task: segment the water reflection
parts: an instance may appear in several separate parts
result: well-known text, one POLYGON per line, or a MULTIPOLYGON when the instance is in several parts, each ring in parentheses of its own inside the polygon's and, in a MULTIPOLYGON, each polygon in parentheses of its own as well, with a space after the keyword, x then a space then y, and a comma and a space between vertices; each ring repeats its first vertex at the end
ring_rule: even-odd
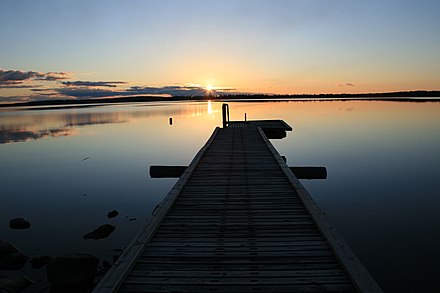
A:
POLYGON ((6 129, 0 125, 0 144, 4 144, 14 142, 23 142, 31 140, 35 140, 50 137, 71 136, 77 134, 77 130, 73 129, 66 128, 56 129, 38 130, 34 130, 23 128, 17 128, 13 127, 6 129))
MULTIPOLYGON (((159 164, 187 166, 215 128, 221 124, 221 103, 208 101, 203 103, 181 103, 103 106, 98 108, 64 109, 33 111, 26 110, 0 111, 1 144, 0 149, 0 224, 0 235, 30 257, 55 256, 77 252, 90 253, 111 262, 113 250, 123 248, 138 231, 147 217, 175 183, 175 179, 149 179, 147 166, 159 164), (82 239, 84 234, 106 223, 117 227, 108 238, 94 241, 82 239), (31 222, 31 228, 25 231, 10 230, 7 225, 9 219, 23 217, 31 222), (116 209, 120 214, 111 220, 105 215, 116 209), (169 126, 169 117, 173 117, 173 127, 169 126)), ((440 103, 349 102, 321 102, 231 103, 231 120, 241 120, 246 112, 249 119, 282 119, 296 129, 283 140, 272 141, 281 155, 285 155, 290 166, 325 165, 330 173, 327 180, 307 181, 303 183, 373 276, 386 292, 435 292, 438 257, 440 216, 439 177, 440 171, 440 136, 440 103)), ((27 275, 36 282, 29 292, 38 292, 46 286, 44 268, 35 271, 28 263, 16 276, 27 275)))
POLYGON ((67 136, 78 135, 79 131, 77 127, 98 124, 123 123, 129 120, 120 113, 102 113, 98 112, 84 113, 58 113, 50 112, 25 115, 17 111, 16 115, 11 115, 3 116, 0 125, 0 144, 15 142, 20 142, 32 140, 36 140, 49 137, 67 136))
POLYGON ((97 112, 97 108, 81 107, 81 109, 63 108, 49 108, 45 107, 13 111, 0 110, 0 144, 29 141, 52 137, 57 137, 78 135, 81 127, 100 124, 127 123, 137 120, 165 115, 174 115, 194 117, 200 117, 206 114, 213 116, 218 110, 214 110, 210 100, 206 104, 202 103, 185 103, 183 107, 173 108, 172 105, 151 105, 149 104, 141 106, 149 106, 149 109, 137 109, 135 112, 131 107, 130 111, 125 111, 127 106, 122 105, 110 107, 102 106, 97 112), (36 114, 35 110, 39 110, 36 114))
POLYGON ((207 110, 207 114, 209 115, 213 113, 212 106, 212 104, 210 100, 209 100, 207 104, 207 108, 208 106, 207 110))

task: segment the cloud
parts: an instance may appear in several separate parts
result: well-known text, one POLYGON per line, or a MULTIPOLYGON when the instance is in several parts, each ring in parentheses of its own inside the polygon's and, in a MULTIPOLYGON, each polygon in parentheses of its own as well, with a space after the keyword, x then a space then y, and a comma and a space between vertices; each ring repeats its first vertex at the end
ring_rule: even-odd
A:
POLYGON ((29 96, 8 96, 4 97, 0 96, 0 103, 8 104, 11 103, 15 103, 28 102, 32 100, 29 96))
POLYGON ((156 95, 184 96, 198 96, 205 95, 206 89, 199 86, 173 86, 155 87, 151 87, 131 86, 127 91, 127 93, 139 94, 156 95))
POLYGON ((339 86, 343 87, 344 86, 348 86, 353 87, 356 85, 352 83, 346 83, 344 84, 339 84, 339 86))
POLYGON ((0 69, 0 87, 7 86, 16 86, 21 84, 26 81, 35 80, 53 81, 60 80, 68 78, 68 74, 64 72, 52 72, 44 73, 33 71, 8 70, 0 69))
POLYGON ((47 73, 38 73, 41 75, 36 78, 36 80, 38 80, 55 81, 59 80, 68 79, 69 78, 69 74, 65 72, 49 72, 47 73))
MULTIPOLYGON (((207 89, 203 87, 199 86, 195 86, 191 85, 192 86, 175 86, 153 87, 148 87, 132 86, 127 90, 128 94, 130 92, 138 94, 166 95, 173 96, 203 96, 207 93, 207 89)), ((222 88, 218 88, 213 91, 217 94, 222 94, 231 91, 236 90, 234 89, 222 88)))
POLYGON ((26 85, 19 83, 9 83, 5 85, 2 85, 0 82, 0 88, 3 89, 20 88, 24 89, 27 88, 32 89, 42 86, 40 85, 26 85))
POLYGON ((125 95, 125 91, 116 91, 101 89, 82 87, 64 87, 62 88, 56 88, 51 90, 55 91, 55 92, 66 96, 83 99, 90 98, 112 97, 117 96, 121 96, 125 95))
POLYGON ((119 84, 126 84, 126 82, 118 81, 109 82, 101 81, 93 82, 95 81, 62 81, 61 83, 64 85, 69 86, 88 87, 115 87, 119 84))

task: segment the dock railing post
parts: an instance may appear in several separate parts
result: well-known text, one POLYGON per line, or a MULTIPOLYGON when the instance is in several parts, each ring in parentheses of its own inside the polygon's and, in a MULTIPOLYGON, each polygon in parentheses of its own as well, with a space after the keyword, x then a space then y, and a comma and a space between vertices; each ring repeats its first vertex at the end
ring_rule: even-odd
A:
POLYGON ((229 108, 228 104, 222 104, 222 120, 223 128, 226 128, 229 122, 229 108))

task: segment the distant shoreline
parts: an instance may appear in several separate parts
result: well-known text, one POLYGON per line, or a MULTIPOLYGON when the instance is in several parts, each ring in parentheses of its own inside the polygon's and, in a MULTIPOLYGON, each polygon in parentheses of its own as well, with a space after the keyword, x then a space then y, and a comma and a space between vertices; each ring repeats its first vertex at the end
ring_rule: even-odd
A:
POLYGON ((408 91, 404 92, 373 93, 351 94, 304 94, 282 95, 250 94, 220 95, 222 96, 178 96, 168 97, 146 96, 136 96, 113 98, 105 98, 81 100, 70 99, 64 100, 54 100, 34 101, 6 104, 0 104, 0 107, 22 107, 45 106, 83 105, 85 107, 100 104, 129 103, 161 102, 184 101, 204 101, 208 100, 217 101, 275 101, 279 100, 302 101, 350 101, 354 100, 373 101, 415 102, 440 102, 440 91, 408 91))

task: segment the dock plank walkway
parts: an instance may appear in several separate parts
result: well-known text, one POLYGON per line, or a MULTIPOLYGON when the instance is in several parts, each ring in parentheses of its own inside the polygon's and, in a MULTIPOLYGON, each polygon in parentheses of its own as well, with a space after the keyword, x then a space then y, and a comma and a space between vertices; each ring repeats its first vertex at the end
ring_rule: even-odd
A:
POLYGON ((124 253, 98 285, 94 292, 224 292, 382 292, 345 244, 326 222, 325 218, 267 139, 260 127, 230 127, 216 129, 212 137, 196 157, 164 201, 154 213, 149 225, 124 253))

